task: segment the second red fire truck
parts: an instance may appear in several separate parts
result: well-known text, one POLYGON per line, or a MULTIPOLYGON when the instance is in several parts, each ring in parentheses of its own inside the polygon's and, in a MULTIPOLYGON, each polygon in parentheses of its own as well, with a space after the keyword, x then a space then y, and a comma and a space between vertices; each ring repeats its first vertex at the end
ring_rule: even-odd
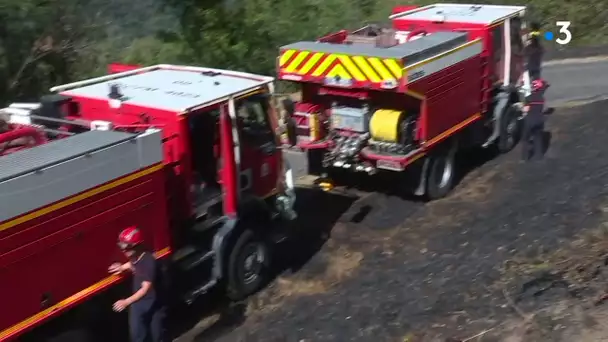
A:
POLYGON ((509 151, 517 142, 521 112, 523 61, 524 7, 515 6, 449 4, 434 4, 422 7, 397 7, 388 26, 369 25, 354 31, 343 30, 314 41, 303 41, 282 46, 277 61, 278 78, 300 84, 301 100, 296 103, 286 101, 289 143, 306 151, 310 174, 330 176, 340 170, 349 173, 375 174, 380 171, 402 173, 404 180, 414 180, 414 193, 433 199, 445 196, 454 184, 455 153, 467 146, 497 147, 502 152, 509 151))

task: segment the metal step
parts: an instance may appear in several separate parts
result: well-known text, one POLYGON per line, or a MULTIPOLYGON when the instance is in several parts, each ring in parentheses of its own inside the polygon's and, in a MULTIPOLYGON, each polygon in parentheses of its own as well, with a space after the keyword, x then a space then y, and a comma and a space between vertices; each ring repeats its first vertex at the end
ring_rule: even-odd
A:
POLYGON ((198 250, 192 246, 188 245, 179 249, 173 253, 172 254, 172 258, 173 262, 178 262, 188 256, 196 252, 198 250))
POLYGON ((210 207, 219 203, 222 201, 223 197, 221 193, 217 195, 206 199, 199 204, 195 206, 195 218, 198 220, 204 217, 207 213, 210 207))
POLYGON ((192 192, 194 202, 193 205, 196 219, 200 219, 206 215, 209 208, 216 204, 220 203, 223 198, 222 193, 222 189, 214 186, 208 187, 201 187, 197 185, 193 187, 192 192))
POLYGON ((204 262, 209 260, 213 258, 215 253, 212 251, 204 251, 197 249, 192 246, 185 246, 177 251, 174 255, 173 260, 178 266, 180 270, 185 271, 189 271, 197 267, 204 262))
POLYGON ((228 219, 224 216, 222 216, 214 219, 210 218, 206 220, 200 220, 202 221, 196 223, 191 229, 196 233, 202 233, 213 227, 222 223, 228 219))

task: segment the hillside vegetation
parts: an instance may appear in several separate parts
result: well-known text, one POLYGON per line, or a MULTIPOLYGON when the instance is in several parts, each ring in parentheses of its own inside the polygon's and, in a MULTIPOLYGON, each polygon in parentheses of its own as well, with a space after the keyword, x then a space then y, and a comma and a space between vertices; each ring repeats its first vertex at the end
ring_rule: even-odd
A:
MULTIPOLYGON (((140 0, 133 2, 118 0, 64 0, 60 1, 40 0, 0 0, 0 96, 2 101, 33 100, 52 85, 104 73, 108 62, 142 63, 182 63, 235 69, 273 75, 278 46, 297 40, 313 39, 326 33, 344 28, 355 28, 367 22, 385 20, 395 4, 427 4, 433 1, 391 0, 223 0, 140 0)), ((608 1, 558 0, 532 0, 528 4, 532 16, 544 24, 545 29, 556 31, 555 21, 568 20, 572 22, 573 44, 602 44, 608 36, 608 1)), ((493 0, 479 2, 490 4, 523 4, 512 0, 493 0)))

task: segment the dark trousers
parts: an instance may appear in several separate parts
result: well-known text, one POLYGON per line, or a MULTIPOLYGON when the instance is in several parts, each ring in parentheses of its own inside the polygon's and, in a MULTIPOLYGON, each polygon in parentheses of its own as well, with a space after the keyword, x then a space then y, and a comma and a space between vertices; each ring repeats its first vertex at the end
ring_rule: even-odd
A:
POLYGON ((524 127, 522 139, 522 159, 526 161, 530 159, 542 159, 543 155, 543 143, 544 123, 542 118, 538 118, 526 116, 524 120, 524 127))
POLYGON ((165 336, 164 326, 165 312, 165 308, 159 308, 150 303, 137 303, 137 302, 131 305, 129 313, 129 319, 131 338, 131 342, 164 342, 168 341, 165 336))
POLYGON ((530 81, 533 81, 541 78, 541 68, 539 67, 537 68, 529 68, 528 71, 530 77, 530 81))

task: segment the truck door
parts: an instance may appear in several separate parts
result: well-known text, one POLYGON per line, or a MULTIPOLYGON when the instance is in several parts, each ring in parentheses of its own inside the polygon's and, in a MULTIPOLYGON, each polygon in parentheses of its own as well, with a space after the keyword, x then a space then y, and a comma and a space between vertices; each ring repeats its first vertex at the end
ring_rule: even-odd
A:
POLYGON ((241 144, 241 172, 240 181, 242 190, 264 198, 276 190, 281 153, 278 147, 278 141, 269 119, 270 96, 264 94, 256 94, 243 99, 237 100, 235 104, 241 144))
POLYGON ((518 17, 514 17, 509 19, 510 35, 509 40, 511 56, 510 79, 511 83, 515 83, 520 80, 523 74, 524 70, 524 43, 522 38, 522 34, 523 24, 522 18, 518 17))
POLYGON ((523 52, 524 48, 522 38, 522 19, 519 17, 514 17, 505 20, 491 29, 492 43, 492 52, 496 80, 505 85, 512 84, 516 84, 520 79, 523 73, 523 52))
POLYGON ((494 78, 495 82, 503 83, 504 71, 505 54, 504 43, 504 28, 503 23, 495 26, 491 29, 492 55, 492 62, 494 73, 494 78))

